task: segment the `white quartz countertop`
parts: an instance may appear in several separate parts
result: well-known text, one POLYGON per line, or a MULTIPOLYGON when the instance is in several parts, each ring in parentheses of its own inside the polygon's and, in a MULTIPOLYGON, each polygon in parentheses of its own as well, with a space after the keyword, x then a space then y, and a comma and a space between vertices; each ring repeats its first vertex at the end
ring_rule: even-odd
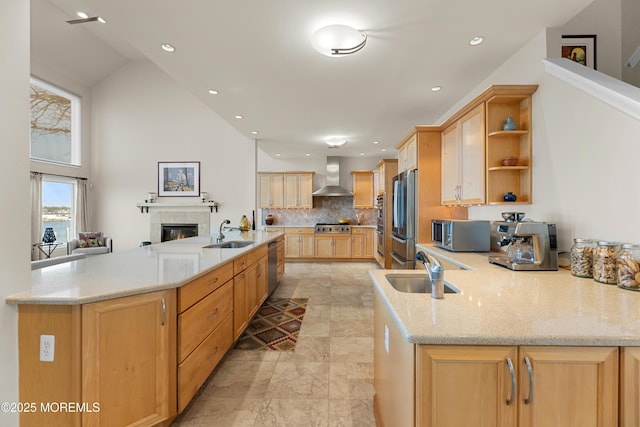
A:
POLYGON ((225 241, 240 240, 254 241, 255 243, 242 248, 202 248, 207 245, 215 242, 215 237, 194 237, 156 244, 108 254, 89 256, 85 258, 32 271, 30 291, 6 297, 5 301, 10 304, 81 304, 178 287, 262 245, 274 241, 283 233, 257 230, 248 232, 225 231, 225 241))
POLYGON ((430 294, 413 294, 396 291, 384 277, 389 273, 406 274, 427 273, 423 270, 371 270, 370 274, 377 292, 381 295, 406 340, 418 344, 526 345, 640 346, 640 293, 596 282, 592 279, 573 277, 568 270, 534 272, 514 271, 489 263, 487 253, 455 253, 442 250, 431 245, 418 245, 417 250, 434 253, 441 257, 465 266, 468 270, 445 270, 445 281, 462 291, 457 294, 445 294, 444 299, 433 299, 430 294))

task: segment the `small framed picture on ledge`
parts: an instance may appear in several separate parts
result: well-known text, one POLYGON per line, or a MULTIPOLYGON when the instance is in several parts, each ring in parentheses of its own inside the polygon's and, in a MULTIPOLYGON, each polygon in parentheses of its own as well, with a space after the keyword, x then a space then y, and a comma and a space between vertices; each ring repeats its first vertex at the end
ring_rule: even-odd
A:
POLYGON ((563 35, 562 38, 561 57, 569 59, 593 69, 597 69, 596 54, 596 35, 563 35))
POLYGON ((190 197, 200 197, 200 162, 158 162, 158 196, 177 197, 183 196, 190 197))

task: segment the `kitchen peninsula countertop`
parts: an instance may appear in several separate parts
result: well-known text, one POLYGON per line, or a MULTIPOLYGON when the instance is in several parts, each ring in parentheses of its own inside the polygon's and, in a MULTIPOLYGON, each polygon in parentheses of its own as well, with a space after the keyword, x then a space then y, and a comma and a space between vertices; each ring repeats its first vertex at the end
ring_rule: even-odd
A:
POLYGON ((445 281, 462 291, 457 294, 445 294, 444 299, 432 299, 430 294, 413 294, 396 291, 385 278, 387 273, 412 274, 427 273, 423 270, 370 270, 370 276, 406 340, 414 344, 519 345, 640 346, 640 293, 596 282, 592 279, 572 276, 568 270, 531 272, 510 270, 487 262, 488 253, 455 253, 442 250, 432 245, 418 245, 417 249, 434 254, 465 267, 467 270, 445 269, 445 281))
POLYGON ((67 305, 82 304, 179 287, 240 256, 263 244, 274 241, 283 233, 257 230, 248 232, 225 231, 225 241, 242 240, 254 241, 255 243, 242 248, 202 248, 204 246, 215 242, 215 237, 207 236, 186 238, 107 254, 90 256, 85 258, 32 271, 30 291, 10 296, 4 300, 9 304, 56 304, 67 305))

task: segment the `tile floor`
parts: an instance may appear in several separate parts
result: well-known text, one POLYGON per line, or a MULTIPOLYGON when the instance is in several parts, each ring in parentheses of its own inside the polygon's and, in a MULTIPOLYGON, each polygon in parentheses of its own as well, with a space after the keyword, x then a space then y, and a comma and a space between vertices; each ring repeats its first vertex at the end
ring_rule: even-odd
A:
POLYGON ((373 410, 373 287, 367 271, 379 267, 374 263, 286 263, 284 276, 273 297, 305 297, 309 299, 295 351, 230 350, 187 408, 171 426, 277 427, 294 426, 360 427, 375 426, 373 410))

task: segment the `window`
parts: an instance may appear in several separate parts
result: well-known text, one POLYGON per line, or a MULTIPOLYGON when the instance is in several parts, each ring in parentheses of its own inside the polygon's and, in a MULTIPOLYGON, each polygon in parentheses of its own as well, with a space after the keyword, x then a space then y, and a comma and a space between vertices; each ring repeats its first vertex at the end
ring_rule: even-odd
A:
POLYGON ((79 97, 54 86, 31 77, 31 93, 30 97, 31 103, 31 141, 30 145, 31 159, 76 166, 80 166, 80 135, 81 101, 79 97))
POLYGON ((56 242, 61 243, 66 243, 75 236, 75 208, 74 204, 76 189, 76 183, 75 179, 60 177, 54 177, 44 176, 42 182, 42 231, 48 227, 52 227, 56 235, 56 242))

